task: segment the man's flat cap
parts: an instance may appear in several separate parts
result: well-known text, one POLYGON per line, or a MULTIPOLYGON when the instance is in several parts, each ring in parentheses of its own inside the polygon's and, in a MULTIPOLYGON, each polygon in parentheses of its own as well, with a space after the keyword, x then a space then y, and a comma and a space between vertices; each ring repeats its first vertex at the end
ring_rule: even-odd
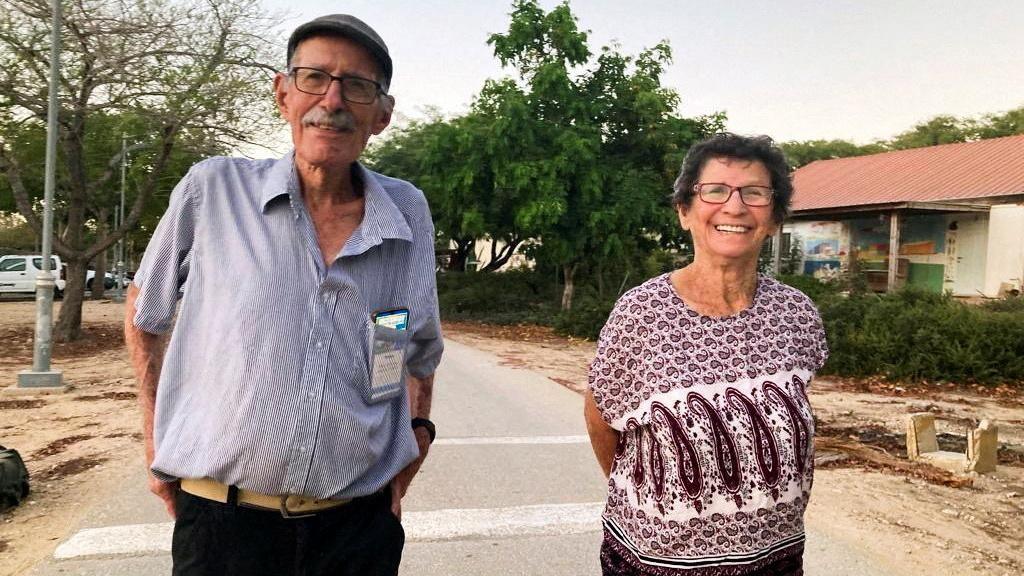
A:
POLYGON ((393 70, 392 61, 385 43, 381 38, 371 27, 361 20, 353 16, 345 14, 333 14, 319 17, 296 28, 290 37, 287 48, 287 61, 289 66, 295 50, 299 43, 308 38, 319 34, 338 35, 351 39, 367 49, 376 59, 380 64, 383 75, 383 83, 385 87, 390 85, 393 70))

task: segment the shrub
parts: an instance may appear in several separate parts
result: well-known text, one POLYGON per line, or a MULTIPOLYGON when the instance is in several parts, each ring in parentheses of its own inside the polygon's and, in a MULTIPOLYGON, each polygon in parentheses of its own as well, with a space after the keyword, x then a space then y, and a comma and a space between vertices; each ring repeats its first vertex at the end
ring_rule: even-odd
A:
POLYGON ((829 340, 830 358, 822 372, 848 376, 883 375, 896 380, 939 380, 987 383, 1024 380, 1024 312, 993 312, 985 308, 965 305, 947 296, 907 288, 891 295, 867 295, 828 299, 818 304, 829 340))
POLYGON ((828 282, 823 282, 811 276, 803 275, 780 275, 777 279, 783 283, 798 289, 809 297, 816 303, 835 296, 839 294, 841 290, 840 286, 834 283, 828 282))
POLYGON ((557 311, 557 298, 561 297, 554 283, 529 270, 515 270, 504 272, 441 272, 437 277, 439 306, 442 319, 482 321, 495 324, 533 323, 550 326, 557 311))
POLYGON ((602 299, 595 297, 578 298, 572 309, 560 312, 554 322, 554 327, 557 332, 564 335, 595 340, 597 339, 615 303, 615 299, 602 299))

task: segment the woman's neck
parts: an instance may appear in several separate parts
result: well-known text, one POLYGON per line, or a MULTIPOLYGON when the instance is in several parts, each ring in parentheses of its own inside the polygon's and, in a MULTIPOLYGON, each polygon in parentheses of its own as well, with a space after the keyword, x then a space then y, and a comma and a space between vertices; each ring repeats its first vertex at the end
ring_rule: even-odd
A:
POLYGON ((756 260, 751 263, 741 263, 729 265, 714 265, 698 259, 689 265, 672 273, 670 280, 677 293, 689 307, 705 316, 730 316, 749 308, 753 303, 758 281, 757 275, 756 260))

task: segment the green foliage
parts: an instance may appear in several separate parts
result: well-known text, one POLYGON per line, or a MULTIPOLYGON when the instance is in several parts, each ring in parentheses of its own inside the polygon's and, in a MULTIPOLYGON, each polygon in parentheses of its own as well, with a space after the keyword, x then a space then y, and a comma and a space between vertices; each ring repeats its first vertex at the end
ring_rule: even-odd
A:
POLYGON ((987 301, 980 305, 984 309, 993 312, 1015 314, 1019 314, 1024 315, 1024 297, 1018 296, 1006 296, 1008 297, 987 301))
POLYGON ((841 289, 837 284, 823 282, 811 276, 796 274, 781 274, 777 279, 781 282, 799 290, 812 299, 817 305, 821 306, 824 301, 832 299, 840 294, 841 289))
POLYGON ((449 120, 435 118, 396 134, 370 153, 375 168, 414 181, 428 196, 442 243, 454 242, 459 263, 475 239, 487 237, 515 247, 524 242, 541 268, 558 267, 570 280, 577 271, 627 267, 632 277, 640 277, 639 266, 655 247, 677 247, 684 242, 666 198, 683 155, 692 143, 724 127, 724 115, 687 120, 676 116, 679 96, 659 80, 672 55, 664 41, 631 57, 608 46, 594 53, 566 2, 546 11, 534 0, 514 1, 508 31, 488 37, 496 57, 515 77, 486 81, 468 114, 449 120))
POLYGON ((447 320, 473 320, 496 324, 510 324, 527 323, 550 325, 557 310, 557 289, 552 280, 529 270, 514 270, 490 274, 479 272, 445 272, 437 275, 439 305, 441 317, 447 320))
POLYGON ((839 139, 831 140, 793 141, 781 144, 791 167, 795 169, 815 161, 872 154, 894 150, 900 150, 1024 134, 1024 106, 1002 113, 984 115, 980 118, 959 118, 948 115, 939 115, 920 123, 888 140, 880 140, 870 144, 862 145, 839 139))
POLYGON ((899 134, 888 142, 888 147, 895 150, 909 149, 953 143, 965 142, 973 139, 975 128, 975 122, 969 119, 959 119, 955 117, 946 115, 940 115, 916 125, 909 130, 899 134))
POLYGON ((869 295, 824 299, 818 302, 828 336, 831 356, 823 372, 847 376, 881 375, 898 380, 939 380, 990 383, 1024 380, 1024 312, 1020 309, 996 312, 984 307, 965 305, 949 297, 928 292, 907 289, 890 295, 869 295))
POLYGON ((859 145, 843 140, 829 140, 793 141, 780 144, 792 169, 796 169, 815 161, 872 154, 886 151, 887 149, 884 143, 875 143, 864 145, 859 145))
POLYGON ((596 297, 584 297, 578 299, 572 309, 561 311, 555 319, 554 325, 555 331, 563 335, 593 340, 597 339, 614 305, 614 299, 604 299, 596 297))

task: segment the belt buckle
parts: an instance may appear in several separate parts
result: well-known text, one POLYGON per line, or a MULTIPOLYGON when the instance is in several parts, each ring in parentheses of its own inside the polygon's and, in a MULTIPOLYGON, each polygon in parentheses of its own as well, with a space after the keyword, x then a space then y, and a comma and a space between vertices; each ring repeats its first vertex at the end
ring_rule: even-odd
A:
POLYGON ((287 505, 287 501, 290 495, 281 495, 279 510, 283 518, 288 519, 296 519, 307 518, 315 516, 315 512, 302 514, 303 513, 295 513, 289 510, 287 505))

